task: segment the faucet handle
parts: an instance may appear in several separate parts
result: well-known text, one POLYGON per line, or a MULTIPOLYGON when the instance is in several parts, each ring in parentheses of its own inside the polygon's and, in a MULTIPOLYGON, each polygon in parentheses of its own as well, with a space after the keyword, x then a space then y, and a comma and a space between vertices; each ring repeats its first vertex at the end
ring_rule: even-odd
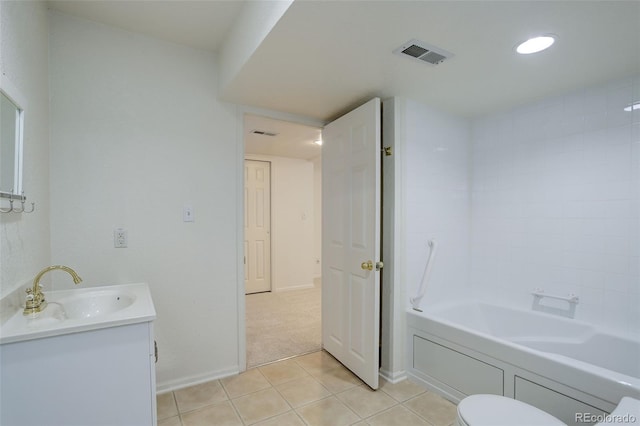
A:
POLYGON ((30 295, 32 295, 33 289, 30 287, 26 289, 25 292, 30 295))
POLYGON ((28 301, 30 301, 34 300, 34 295, 29 292, 30 293, 26 296, 26 300, 28 301))

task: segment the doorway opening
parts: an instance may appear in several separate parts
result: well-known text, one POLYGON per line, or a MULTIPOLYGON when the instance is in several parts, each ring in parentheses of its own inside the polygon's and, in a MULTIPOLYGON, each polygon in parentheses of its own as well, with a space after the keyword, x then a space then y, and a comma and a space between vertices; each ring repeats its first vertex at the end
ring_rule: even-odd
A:
POLYGON ((244 243, 246 352, 248 368, 321 349, 321 147, 315 142, 321 140, 321 128, 246 113, 244 117, 245 170, 244 209, 245 239, 244 243))

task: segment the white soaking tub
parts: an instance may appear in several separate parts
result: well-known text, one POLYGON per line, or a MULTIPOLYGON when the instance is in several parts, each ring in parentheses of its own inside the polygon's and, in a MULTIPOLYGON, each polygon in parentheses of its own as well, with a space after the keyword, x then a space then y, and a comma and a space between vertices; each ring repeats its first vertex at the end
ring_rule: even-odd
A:
POLYGON ((509 396, 528 403, 546 411, 570 425, 585 424, 576 422, 578 413, 602 414, 611 412, 623 396, 640 397, 640 342, 637 338, 606 332, 588 323, 547 314, 476 302, 461 302, 428 307, 422 313, 409 308, 407 318, 408 374, 412 378, 456 403, 469 394, 486 393, 509 396))

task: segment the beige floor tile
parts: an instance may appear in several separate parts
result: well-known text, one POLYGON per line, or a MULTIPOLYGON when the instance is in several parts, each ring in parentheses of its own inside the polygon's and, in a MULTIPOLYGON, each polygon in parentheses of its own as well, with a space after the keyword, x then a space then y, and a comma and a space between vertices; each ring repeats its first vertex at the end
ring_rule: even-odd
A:
POLYGON ((228 399, 219 381, 215 380, 175 391, 174 392, 179 412, 182 413, 198 409, 208 405, 220 402, 228 399))
POLYGON ((156 396, 157 402, 157 414, 158 420, 167 419, 165 418, 173 417, 178 415, 178 411, 175 400, 173 392, 168 392, 156 396))
POLYGON ((271 387, 271 386, 267 380, 258 369, 252 369, 238 375, 226 378, 220 381, 231 399, 244 395, 271 387))
POLYGON ((259 369, 265 377, 273 386, 302 377, 308 376, 308 373, 303 369, 292 359, 288 360, 282 361, 260 367, 259 369))
POLYGON ((418 416, 402 405, 397 405, 388 410, 367 419, 368 424, 372 426, 430 426, 430 424, 418 416))
POLYGON ((236 413, 233 407, 229 401, 225 401, 223 402, 207 406, 203 408, 181 415, 183 424, 185 426, 209 426, 213 425, 220 426, 242 426, 242 422, 236 413))
POLYGON ((275 389, 270 388, 247 395, 231 400, 236 408, 242 419, 247 424, 252 424, 289 411, 291 408, 275 389))
POLYGON ((292 407, 297 407, 322 399, 331 395, 331 393, 320 383, 310 376, 304 377, 290 381, 277 386, 276 387, 279 392, 292 407))
POLYGON ((158 426, 182 426, 182 424, 179 416, 176 415, 176 416, 159 420, 158 421, 158 426))
POLYGON ((321 373, 323 371, 330 370, 341 366, 343 365, 325 351, 319 351, 313 353, 294 358, 295 361, 303 368, 312 375, 321 373))
POLYGON ((371 390, 367 385, 352 388, 338 394, 335 396, 362 418, 366 418, 389 408, 397 404, 398 402, 383 392, 371 390))
POLYGON ((452 403, 432 392, 427 392, 404 403, 405 406, 413 411, 426 420, 434 426, 448 426, 454 422, 457 414, 456 406, 452 403))
POLYGON ((296 410, 306 423, 311 426, 339 426, 350 425, 356 422, 360 419, 357 415, 336 398, 332 396, 328 398, 306 405, 297 409, 296 410))
POLYGON ((331 393, 337 393, 356 386, 364 384, 361 380, 346 368, 342 366, 328 370, 321 371, 315 374, 312 374, 313 377, 328 389, 331 393))
POLYGON ((255 424, 255 426, 305 426, 305 424, 300 418, 294 411, 289 411, 289 412, 255 424))
POLYGON ((385 381, 387 380, 382 379, 380 385, 380 389, 392 397, 396 400, 402 402, 406 401, 422 393, 426 392, 426 389, 419 385, 407 379, 395 384, 385 381))

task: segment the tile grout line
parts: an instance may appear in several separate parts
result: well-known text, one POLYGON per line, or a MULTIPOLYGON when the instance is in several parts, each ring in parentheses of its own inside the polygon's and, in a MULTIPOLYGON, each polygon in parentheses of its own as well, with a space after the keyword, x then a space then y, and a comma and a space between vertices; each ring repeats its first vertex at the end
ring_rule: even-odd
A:
MULTIPOLYGON (((287 372, 292 368, 286 368, 281 372, 274 368, 271 381, 261 368, 276 363, 270 363, 260 367, 254 367, 246 371, 258 370, 255 374, 263 380, 266 387, 231 398, 229 391, 221 379, 217 379, 211 382, 217 382, 224 394, 225 399, 188 411, 181 411, 177 400, 177 391, 172 391, 171 398, 176 408, 179 423, 184 426, 183 415, 211 406, 221 404, 225 402, 230 403, 233 411, 237 418, 243 426, 269 421, 275 418, 292 413, 305 425, 309 424, 303 417, 300 411, 310 405, 332 398, 351 413, 358 419, 355 423, 369 424, 372 419, 396 408, 400 407, 423 421, 430 426, 438 426, 443 423, 434 423, 406 404, 426 394, 433 393, 428 390, 421 388, 414 394, 407 398, 413 391, 405 393, 392 387, 385 389, 381 385, 376 391, 387 397, 394 404, 390 406, 366 416, 362 416, 344 400, 337 395, 345 394, 359 387, 368 390, 367 385, 361 382, 355 384, 340 377, 331 376, 327 378, 336 378, 341 381, 336 384, 338 389, 329 388, 319 379, 322 375, 347 368, 339 363, 334 366, 330 360, 334 358, 322 351, 315 351, 308 354, 293 357, 285 360, 292 359, 292 363, 289 367, 297 366, 304 375, 287 378, 287 372), (239 399, 259 392, 274 390, 276 395, 285 402, 285 411, 250 423, 243 418, 235 403, 239 399), (278 387, 294 381, 303 379, 309 380, 326 391, 328 395, 295 407, 284 395, 278 387), (318 353, 318 357, 311 357, 303 363, 299 361, 304 356, 318 353), (278 377, 283 372, 285 380, 276 384, 278 377), (339 385, 350 385, 345 388, 341 389, 339 385), (391 393, 395 393, 398 397, 394 397, 391 393), (318 378, 312 372, 318 373, 318 378)), ((453 426, 450 422, 446 426, 453 426)))
POLYGON ((181 414, 177 399, 177 397, 175 393, 175 391, 171 391, 171 392, 174 402, 176 408, 176 412, 179 414, 177 416, 179 420, 181 426, 183 426, 182 414, 181 414))
POLYGON ((218 379, 219 382, 221 387, 225 393, 226 396, 228 401, 237 417, 239 419, 243 426, 247 426, 244 420, 237 409, 237 408, 233 402, 233 400, 230 396, 227 390, 222 381, 218 379))

